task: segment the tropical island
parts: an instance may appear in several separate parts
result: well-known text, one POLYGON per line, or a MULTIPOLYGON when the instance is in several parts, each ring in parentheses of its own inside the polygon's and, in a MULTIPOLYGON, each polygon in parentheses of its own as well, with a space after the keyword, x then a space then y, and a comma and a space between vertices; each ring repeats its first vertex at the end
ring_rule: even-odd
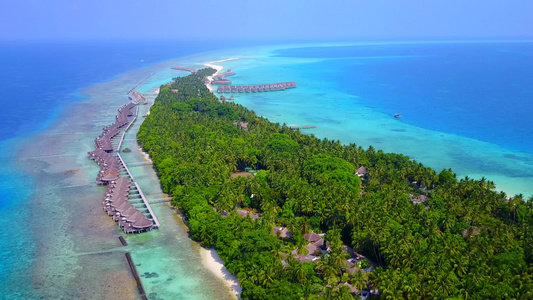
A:
POLYGON ((163 190, 173 197, 173 203, 188 221, 191 237, 204 245, 216 249, 228 270, 237 276, 243 289, 241 296, 246 299, 351 299, 358 295, 387 299, 529 299, 533 297, 533 202, 518 195, 511 197, 496 190, 493 182, 486 180, 458 179, 450 168, 437 172, 401 154, 385 153, 372 147, 365 149, 355 144, 343 145, 339 142, 304 134, 285 125, 273 123, 240 105, 220 101, 204 86, 204 79, 217 71, 207 67, 162 87, 137 136, 144 150, 149 153, 160 178, 163 190))

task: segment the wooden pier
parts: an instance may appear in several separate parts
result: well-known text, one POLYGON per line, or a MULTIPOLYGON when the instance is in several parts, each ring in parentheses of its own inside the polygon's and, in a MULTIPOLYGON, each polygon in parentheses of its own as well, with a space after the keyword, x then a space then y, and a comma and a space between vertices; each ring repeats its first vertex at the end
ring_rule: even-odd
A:
MULTIPOLYGON (((217 93, 254 93, 263 92, 282 91, 287 89, 296 88, 297 86, 295 82, 284 82, 280 83, 265 84, 253 85, 235 85, 237 86, 231 85, 232 86, 226 85, 219 85, 217 88, 217 93)), ((222 84, 215 82, 215 83, 211 82, 211 84, 222 84)))
MULTIPOLYGON (((160 224, 157 219, 150 206, 150 202, 146 200, 142 191, 140 187, 137 182, 134 181, 134 178, 129 169, 127 164, 124 161, 122 157, 119 153, 116 153, 122 165, 126 171, 131 180, 132 180, 135 187, 137 191, 140 196, 143 203, 145 207, 149 212, 151 218, 154 223, 154 228, 159 228, 160 224)), ((135 190, 131 191, 130 190, 130 195, 129 199, 132 200, 137 200, 131 198, 136 198, 131 196, 131 192, 135 193, 135 190)))
POLYGON ((136 119, 137 119, 138 115, 139 108, 137 107, 136 106, 136 110, 135 117, 133 119, 127 126, 123 132, 120 140, 116 150, 118 152, 120 151, 122 143, 124 139, 126 133, 136 119))
POLYGON ((155 224, 155 228, 159 228, 160 224, 155 216, 155 215, 152 210, 142 191, 137 182, 134 182, 135 186, 137 189, 141 197, 141 198, 149 212, 152 217, 152 221, 153 220, 155 224))
POLYGON ((126 252, 125 255, 129 266, 133 276, 136 282, 137 287, 142 300, 148 300, 143 286, 139 276, 132 258, 131 259, 131 254, 128 252, 126 252))
POLYGON ((117 152, 117 157, 118 157, 122 165, 125 169, 130 179, 134 180, 133 176, 130 171, 127 165, 123 160, 120 154, 118 153, 117 152))
POLYGON ((308 125, 300 126, 294 125, 290 125, 289 128, 293 130, 309 129, 313 128, 317 128, 317 126, 308 125))
POLYGON ((157 73, 151 73, 151 74, 139 82, 131 89, 125 94, 128 94, 128 96, 131 92, 135 90, 150 78, 156 74, 157 73))
POLYGON ((196 69, 191 67, 180 66, 174 65, 176 66, 172 66, 171 69, 177 70, 190 72, 192 73, 196 73, 197 71, 196 69))

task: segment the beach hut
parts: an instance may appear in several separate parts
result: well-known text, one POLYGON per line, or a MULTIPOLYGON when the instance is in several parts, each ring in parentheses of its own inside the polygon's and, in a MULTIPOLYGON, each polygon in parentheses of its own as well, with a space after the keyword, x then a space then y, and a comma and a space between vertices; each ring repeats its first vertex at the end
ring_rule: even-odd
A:
POLYGON ((366 168, 363 166, 362 166, 356 170, 355 173, 357 176, 361 177, 365 177, 367 172, 366 168))
POLYGON ((304 235, 304 240, 305 238, 308 242, 312 242, 313 243, 318 241, 322 239, 322 237, 318 234, 314 232, 312 232, 304 235))
POLYGON ((292 236, 292 235, 288 230, 286 227, 280 227, 274 226, 272 232, 277 236, 281 238, 291 238, 292 236))
POLYGON ((417 197, 411 194, 409 194, 410 201, 415 204, 419 204, 427 201, 427 196, 425 195, 421 195, 417 197))

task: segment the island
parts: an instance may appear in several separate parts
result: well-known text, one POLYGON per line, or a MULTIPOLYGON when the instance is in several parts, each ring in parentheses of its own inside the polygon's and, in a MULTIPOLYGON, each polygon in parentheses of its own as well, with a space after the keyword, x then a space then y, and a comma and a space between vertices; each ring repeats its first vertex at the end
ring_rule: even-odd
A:
POLYGON ((238 104, 220 100, 204 85, 215 72, 213 68, 205 68, 179 78, 162 87, 137 135, 142 148, 149 153, 160 178, 163 191, 172 196, 172 203, 187 219, 191 237, 206 247, 215 247, 229 271, 239 277, 243 299, 351 299, 355 297, 390 299, 533 299, 533 203, 519 195, 511 197, 495 189, 494 183, 486 179, 457 178, 450 168, 438 172, 401 154, 386 153, 371 146, 365 149, 355 144, 344 145, 337 141, 317 138, 283 124, 273 123, 238 104))

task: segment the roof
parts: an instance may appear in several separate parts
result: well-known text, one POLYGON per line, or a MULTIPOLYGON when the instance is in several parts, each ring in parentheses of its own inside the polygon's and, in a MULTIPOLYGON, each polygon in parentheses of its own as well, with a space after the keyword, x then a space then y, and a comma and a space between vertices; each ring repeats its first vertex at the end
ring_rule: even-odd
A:
POLYGON ((427 196, 425 195, 421 195, 417 197, 411 194, 409 194, 410 201, 416 204, 425 202, 427 200, 427 196))
POLYGON ((237 210, 237 213, 242 217, 246 217, 248 213, 246 210, 242 210, 241 209, 237 210))
POLYGON ((153 222, 150 220, 145 217, 147 216, 142 216, 144 217, 137 221, 132 224, 132 227, 139 229, 144 229, 149 228, 153 226, 153 222))
POLYGON ((129 207, 125 210, 121 212, 121 215, 125 217, 127 217, 131 216, 137 212, 139 211, 132 206, 131 206, 129 207))
POLYGON ((304 237, 307 241, 311 242, 315 242, 320 240, 321 239, 322 239, 320 235, 314 232, 310 232, 312 233, 305 234, 304 237))
POLYGON ((246 210, 240 209, 238 209, 237 212, 241 217, 246 217, 248 215, 254 220, 258 219, 260 216, 260 214, 258 213, 254 213, 246 210))
POLYGON ((105 172, 102 177, 101 180, 104 181, 110 181, 118 179, 119 175, 119 173, 115 171, 111 170, 110 170, 106 172, 105 172))
POLYGON ((141 212, 137 210, 135 213, 128 217, 126 217, 127 221, 134 223, 134 222, 138 221, 143 217, 144 217, 141 212))
POLYGON ((320 239, 313 243, 313 245, 318 246, 316 247, 320 247, 324 245, 324 241, 321 237, 320 239))
POLYGON ((286 227, 279 227, 275 226, 274 228, 273 226, 273 233, 282 238, 291 237, 292 237, 292 235, 288 230, 286 227))
POLYGON ((366 169, 364 166, 362 166, 356 170, 355 173, 357 175, 366 175, 367 170, 366 169))

